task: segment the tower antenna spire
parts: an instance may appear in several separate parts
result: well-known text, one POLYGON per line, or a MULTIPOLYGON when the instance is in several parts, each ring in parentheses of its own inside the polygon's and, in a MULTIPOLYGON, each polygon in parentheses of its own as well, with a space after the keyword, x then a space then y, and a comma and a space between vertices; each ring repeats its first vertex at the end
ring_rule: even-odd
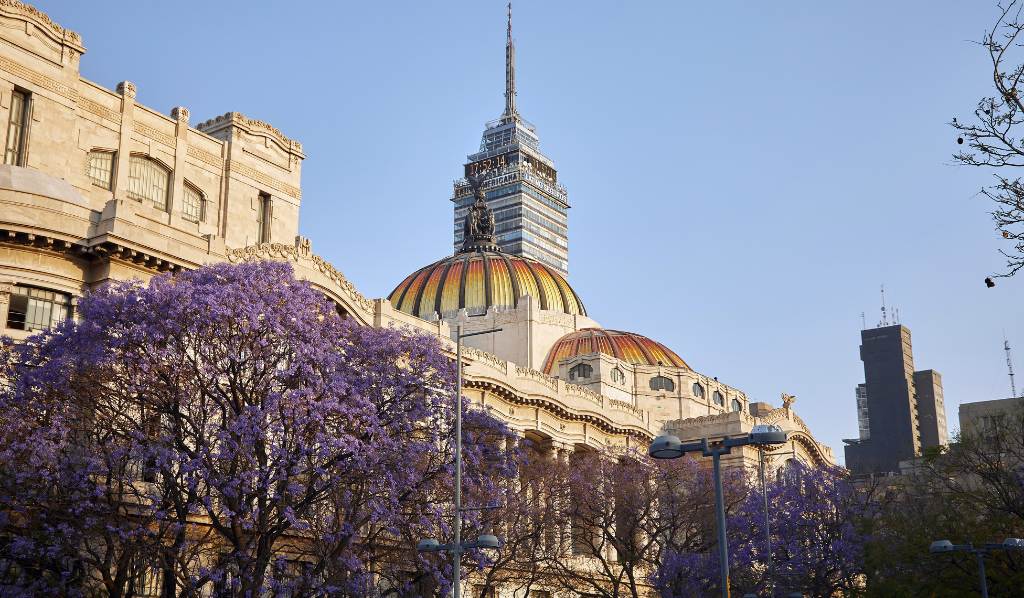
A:
POLYGON ((1011 387, 1011 398, 1015 398, 1018 396, 1016 391, 1013 367, 1011 353, 1011 348, 1009 344, 1004 331, 1004 349, 1006 356, 1006 360, 1011 387))
POLYGON ((515 98, 516 94, 515 85, 515 51, 514 42, 512 36, 512 13, 511 0, 508 4, 507 34, 506 49, 506 78, 505 101, 505 107, 503 115, 503 120, 514 120, 518 119, 518 115, 515 104, 515 98))

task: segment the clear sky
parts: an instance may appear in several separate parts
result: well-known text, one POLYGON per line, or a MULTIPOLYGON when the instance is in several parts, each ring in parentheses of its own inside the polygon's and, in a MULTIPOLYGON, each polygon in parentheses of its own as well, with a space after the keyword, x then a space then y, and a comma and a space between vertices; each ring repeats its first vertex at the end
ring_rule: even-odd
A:
MULTIPOLYGON (((1003 265, 985 201, 975 195, 992 173, 952 165, 956 134, 945 124, 954 116, 966 117, 991 84, 985 51, 972 43, 995 18, 994 2, 937 0, 890 2, 557 2, 518 0, 514 6, 519 110, 537 126, 544 151, 553 159, 570 196, 570 280, 594 318, 606 327, 640 332, 667 344, 698 370, 745 390, 753 399, 777 402, 782 390, 798 396, 796 407, 813 431, 842 457, 842 439, 857 436, 854 388, 864 377, 858 351, 862 311, 871 326, 879 320, 879 284, 913 332, 916 367, 943 373, 949 428, 956 430, 958 404, 1010 395, 1001 335, 1018 345, 1018 366, 1024 375, 1024 274, 987 290, 981 280, 1003 265)), ((385 296, 406 274, 451 252, 452 182, 479 141, 484 122, 498 116, 503 105, 505 8, 501 1, 395 2, 175 2, 82 2, 39 0, 34 4, 60 23, 83 34, 82 75, 109 88, 126 79, 138 85, 138 101, 164 112, 185 104, 195 123, 232 110, 269 122, 304 144, 302 234, 369 297, 385 296)))

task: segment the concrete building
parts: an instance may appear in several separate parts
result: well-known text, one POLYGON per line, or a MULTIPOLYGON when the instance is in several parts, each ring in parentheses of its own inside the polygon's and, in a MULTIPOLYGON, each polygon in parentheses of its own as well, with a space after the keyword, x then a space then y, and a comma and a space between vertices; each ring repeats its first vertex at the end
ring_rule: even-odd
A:
POLYGON ((941 374, 934 370, 914 371, 913 379, 916 397, 921 444, 922 450, 948 444, 948 428, 945 413, 941 374))
POLYGON ((566 190, 559 182, 554 163, 540 151, 536 128, 522 117, 516 107, 515 68, 515 48, 512 36, 511 10, 509 6, 506 46, 506 82, 504 111, 499 118, 486 124, 479 150, 467 157, 463 177, 455 181, 452 199, 454 206, 454 247, 457 252, 463 244, 463 222, 474 200, 469 178, 483 177, 486 200, 495 217, 497 245, 508 255, 531 257, 565 277, 568 273, 568 199, 566 190))
POLYGON ((983 435, 997 428, 1002 424, 1009 424, 1014 417, 1024 421, 1024 397, 1011 397, 1011 398, 963 403, 959 407, 958 419, 961 435, 983 435))
POLYGON ((899 462, 921 455, 923 449, 942 445, 948 442, 941 382, 941 376, 934 370, 915 371, 914 367, 910 329, 896 324, 863 330, 860 355, 864 365, 865 383, 857 387, 857 405, 860 438, 845 441, 846 467, 855 474, 890 473, 899 472, 899 462))
MULTIPOLYGON (((466 397, 506 421, 511 428, 543 446, 549 457, 567 462, 574 451, 644 449, 659 432, 668 428, 685 440, 745 434, 757 423, 772 423, 789 432, 789 442, 769 456, 772 468, 794 459, 814 465, 835 465, 832 449, 817 441, 786 395, 780 408, 753 401, 741 390, 694 370, 677 352, 643 335, 602 328, 588 313, 559 266, 501 246, 491 191, 496 182, 467 181, 472 201, 464 210, 460 251, 407 275, 387 299, 367 299, 335 266, 314 253, 311 240, 298 235, 304 153, 301 144, 266 122, 231 111, 193 126, 186 106, 158 110, 136 103, 136 85, 124 80, 111 90, 81 77, 78 64, 85 51, 82 38, 35 8, 13 0, 0 1, 0 122, 6 123, 5 164, 0 165, 0 333, 21 340, 75 314, 77 298, 110 280, 147 279, 212 263, 271 260, 289 262, 297 274, 335 303, 344 315, 366 326, 394 326, 439 337, 453 355, 451 338, 456 324, 470 331, 500 326, 500 333, 475 337, 464 351, 466 397)), ((516 132, 520 156, 533 155, 527 134, 514 110, 514 87, 509 87, 506 130, 516 132)), ((522 195, 542 184, 526 167, 517 174, 522 195)), ((732 465, 756 465, 756 451, 743 450, 729 457, 732 465)), ((343 259, 368 259, 359 251, 343 259)))

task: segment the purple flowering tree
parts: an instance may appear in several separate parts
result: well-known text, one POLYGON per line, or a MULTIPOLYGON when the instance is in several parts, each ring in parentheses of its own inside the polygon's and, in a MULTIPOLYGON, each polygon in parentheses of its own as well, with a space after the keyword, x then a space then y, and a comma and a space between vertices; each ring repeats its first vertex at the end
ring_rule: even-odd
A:
MULTIPOLYGON (((674 484, 663 492, 660 498, 664 510, 671 514, 672 526, 667 528, 659 558, 652 566, 651 580, 661 596, 668 598, 713 595, 719 591, 719 561, 717 557, 717 534, 713 474, 706 460, 698 460, 688 456, 668 463, 678 463, 682 473, 674 484)), ((748 502, 750 489, 744 471, 736 469, 723 469, 722 474, 725 512, 730 519, 748 502)), ((732 523, 728 523, 730 535, 730 550, 735 551, 732 523)))
MULTIPOLYGON (((391 330, 364 328, 342 319, 324 297, 295 277, 285 263, 210 266, 177 275, 156 277, 146 287, 136 283, 111 284, 80 302, 79 320, 3 353, 9 384, 0 396, 0 434, 4 439, 1 497, 12 507, 2 519, 5 557, 17 557, 4 579, 31 592, 30 577, 71 588, 99 578, 110 595, 130 595, 146 584, 162 585, 163 595, 195 595, 208 591, 240 596, 286 591, 358 596, 371 592, 372 573, 397 571, 389 587, 400 596, 417 583, 444 588, 450 571, 411 552, 416 538, 446 532, 445 495, 451 470, 451 415, 454 368, 434 338, 391 330)), ((467 418, 467 496, 482 495, 505 473, 507 460, 490 455, 503 443, 480 443, 509 433, 488 415, 472 410, 467 418)))
MULTIPOLYGON (((768 485, 768 493, 772 567, 769 571, 764 526, 764 498, 759 486, 750 487, 727 519, 730 549, 731 589, 735 592, 767 593, 772 585, 779 593, 799 591, 812 596, 853 595, 863 591, 865 537, 860 530, 867 514, 865 497, 858 493, 842 472, 825 468, 811 468, 796 464, 781 479, 768 485)), ((713 594, 720 586, 717 552, 669 551, 654 578, 663 596, 683 596, 713 594)))
POLYGON ((764 501, 759 489, 753 491, 729 524, 736 534, 734 550, 738 583, 747 588, 760 590, 771 584, 783 589, 803 592, 810 595, 853 595, 863 590, 865 537, 860 530, 867 514, 866 497, 857 491, 843 471, 822 467, 814 468, 795 463, 780 480, 768 486, 769 517, 772 546, 772 572, 767 571, 767 550, 764 531, 764 501))
POLYGON ((568 536, 564 551, 552 552, 547 560, 550 577, 562 590, 612 598, 644 596, 649 590, 651 573, 663 559, 664 552, 681 542, 690 543, 709 536, 701 533, 706 515, 710 513, 711 485, 701 482, 707 477, 699 465, 690 458, 670 461, 655 461, 640 453, 630 451, 576 452, 569 461, 562 481, 556 484, 554 493, 562 510, 562 530, 568 523, 568 536))

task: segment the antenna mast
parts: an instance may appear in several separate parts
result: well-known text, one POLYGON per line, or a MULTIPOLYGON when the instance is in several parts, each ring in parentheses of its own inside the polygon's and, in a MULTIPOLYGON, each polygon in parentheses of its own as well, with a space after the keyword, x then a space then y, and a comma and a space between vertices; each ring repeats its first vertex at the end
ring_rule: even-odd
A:
POLYGON ((884 283, 881 287, 881 321, 879 325, 881 327, 889 325, 886 312, 884 285, 884 283))
POLYGON ((518 115, 515 104, 515 98, 516 94, 515 85, 515 52, 514 41, 512 37, 512 13, 511 0, 508 3, 506 52, 506 79, 505 102, 505 109, 502 116, 505 121, 518 119, 518 115))
POLYGON ((1006 356, 1006 360, 1011 387, 1011 398, 1016 398, 1018 395, 1015 387, 1015 383, 1011 352, 1011 348, 1004 334, 1004 349, 1006 356))

